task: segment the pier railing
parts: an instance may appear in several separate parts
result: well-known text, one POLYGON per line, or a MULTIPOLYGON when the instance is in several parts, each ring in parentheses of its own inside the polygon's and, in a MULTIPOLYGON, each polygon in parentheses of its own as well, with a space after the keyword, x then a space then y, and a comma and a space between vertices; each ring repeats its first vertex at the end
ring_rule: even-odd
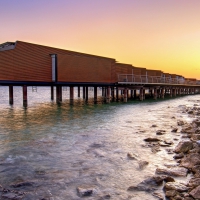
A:
POLYGON ((169 84, 173 84, 190 85, 200 85, 200 80, 195 80, 197 81, 191 80, 187 80, 175 78, 166 77, 154 76, 137 75, 129 74, 119 74, 118 77, 118 82, 127 82, 139 84, 144 83, 154 83, 169 84))

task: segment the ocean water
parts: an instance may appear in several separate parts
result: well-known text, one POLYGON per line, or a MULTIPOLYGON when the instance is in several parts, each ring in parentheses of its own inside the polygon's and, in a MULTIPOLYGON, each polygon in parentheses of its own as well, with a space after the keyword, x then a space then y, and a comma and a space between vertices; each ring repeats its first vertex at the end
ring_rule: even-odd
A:
POLYGON ((22 105, 22 87, 14 87, 14 105, 10 106, 8 102, 8 88, 1 86, 0 89, 0 183, 4 188, 13 189, 13 185, 22 182, 28 182, 31 183, 14 189, 16 191, 28 192, 23 199, 32 200, 42 199, 61 200, 74 200, 83 199, 77 195, 77 187, 88 185, 95 188, 95 194, 85 199, 99 199, 108 194, 114 199, 124 200, 128 199, 145 200, 157 199, 149 193, 145 192, 135 192, 127 191, 128 187, 135 185, 147 178, 154 175, 156 168, 176 164, 173 158, 173 154, 167 153, 174 148, 181 138, 180 127, 177 133, 171 133, 172 127, 177 127, 177 120, 191 121, 187 114, 182 112, 182 107, 187 106, 191 106, 200 101, 200 95, 195 95, 180 97, 168 100, 147 100, 143 102, 135 101, 130 101, 127 103, 113 102, 109 104, 102 104, 100 96, 102 90, 98 89, 99 100, 99 104, 93 104, 92 100, 92 89, 89 89, 90 97, 88 104, 75 96, 74 106, 69 104, 69 88, 63 88, 63 102, 60 104, 50 100, 50 88, 46 87, 37 87, 37 92, 32 92, 32 87, 28 87, 28 105, 26 109, 22 105), (167 147, 161 147, 157 153, 147 146, 144 139, 148 137, 159 137, 164 140, 168 140, 173 141, 174 145, 167 147), (127 156, 128 152, 136 154, 137 160, 130 160, 127 156), (166 134, 160 136, 156 136, 156 131, 161 129, 166 130, 166 134), (141 161, 147 161, 149 164, 143 167, 140 166, 141 161), (151 127, 154 123, 158 127, 151 127))

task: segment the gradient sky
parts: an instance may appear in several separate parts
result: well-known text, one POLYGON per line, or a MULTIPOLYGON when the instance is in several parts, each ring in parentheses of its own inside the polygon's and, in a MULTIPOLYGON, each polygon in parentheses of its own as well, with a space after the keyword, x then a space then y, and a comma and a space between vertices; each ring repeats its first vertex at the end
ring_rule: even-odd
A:
POLYGON ((25 0, 0 0, 0 23, 1 27, 0 34, 0 43, 19 40, 39 44, 81 52, 103 56, 114 58, 119 62, 131 64, 135 66, 161 70, 170 73, 179 74, 189 78, 195 78, 200 79, 200 0, 35 0, 31 1, 25 0))

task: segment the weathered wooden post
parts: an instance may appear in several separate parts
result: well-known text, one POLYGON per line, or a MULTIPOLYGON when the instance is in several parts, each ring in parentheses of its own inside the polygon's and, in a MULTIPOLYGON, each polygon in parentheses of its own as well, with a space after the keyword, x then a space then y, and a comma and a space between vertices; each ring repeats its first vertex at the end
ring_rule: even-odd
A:
POLYGON ((27 99, 27 86, 25 85, 24 84, 22 88, 23 90, 23 106, 26 107, 27 107, 27 102, 28 104, 27 99))
POLYGON ((78 91, 78 98, 80 98, 80 87, 79 85, 77 89, 78 91))
POLYGON ((85 99, 85 86, 83 86, 83 99, 85 99))
POLYGON ((124 91, 124 93, 123 102, 127 102, 127 88, 125 86, 124 91))
POLYGON ((154 100, 157 100, 157 88, 154 88, 154 100))
POLYGON ((9 87, 9 104, 12 105, 13 105, 13 86, 11 84, 9 87))
POLYGON ((62 86, 58 85, 56 87, 56 102, 58 103, 62 102, 62 86))
POLYGON ((51 86, 51 100, 54 100, 54 86, 51 86))
POLYGON ((107 89, 106 99, 106 103, 110 103, 110 86, 108 86, 107 89))
POLYGON ((70 104, 73 104, 74 96, 74 87, 72 86, 70 86, 70 104))
POLYGON ((97 101, 97 86, 94 86, 94 102, 96 105, 97 101))

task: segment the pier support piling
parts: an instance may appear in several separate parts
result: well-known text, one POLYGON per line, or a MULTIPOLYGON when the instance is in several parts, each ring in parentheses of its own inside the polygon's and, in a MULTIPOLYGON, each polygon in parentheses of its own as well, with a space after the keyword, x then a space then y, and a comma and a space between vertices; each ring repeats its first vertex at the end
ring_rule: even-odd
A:
POLYGON ((51 100, 54 100, 54 86, 51 86, 51 100))
POLYGON ((13 105, 13 86, 10 85, 9 88, 9 104, 12 105, 13 105))
POLYGON ((96 105, 97 101, 97 86, 94 86, 94 102, 96 105))
POLYGON ((62 102, 62 86, 58 85, 56 87, 56 102, 58 103, 62 102))
POLYGON ((74 87, 72 86, 70 86, 70 104, 73 104, 74 96, 74 87))
POLYGON ((28 104, 27 99, 27 87, 25 84, 22 88, 23 92, 23 106, 26 107, 27 107, 27 102, 28 104))
POLYGON ((127 88, 124 88, 124 95, 123 102, 127 102, 127 88))
POLYGON ((106 102, 106 103, 110 103, 110 87, 108 85, 107 89, 106 102))
POLYGON ((83 99, 85 99, 85 86, 83 86, 83 99))
POLYGON ((78 86, 77 90, 78 88, 78 98, 80 98, 80 86, 78 86))
POLYGON ((86 97, 85 95, 85 100, 88 101, 88 86, 86 86, 86 92, 85 90, 86 95, 85 93, 86 97))

